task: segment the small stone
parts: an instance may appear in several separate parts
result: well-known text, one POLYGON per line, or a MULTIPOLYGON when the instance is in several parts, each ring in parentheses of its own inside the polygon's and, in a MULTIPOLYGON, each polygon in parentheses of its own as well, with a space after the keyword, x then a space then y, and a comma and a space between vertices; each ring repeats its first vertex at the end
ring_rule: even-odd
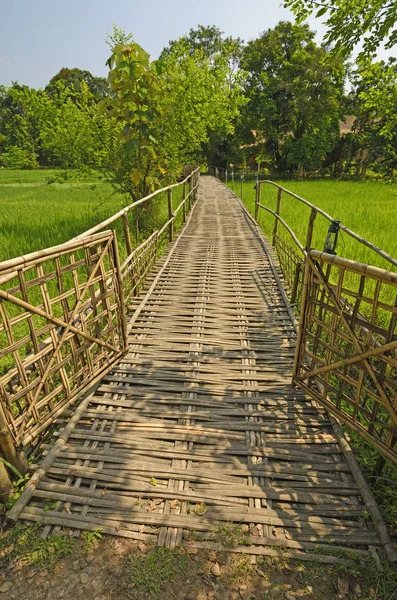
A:
POLYGON ((355 592, 358 597, 362 596, 361 595, 361 587, 359 583, 357 583, 355 587, 355 592))
POLYGON ((11 590, 13 586, 14 585, 12 581, 8 581, 4 583, 3 583, 1 587, 0 588, 0 593, 5 593, 11 590))
POLYGON ((25 575, 26 580, 27 579, 31 579, 37 572, 37 570, 30 570, 32 571, 28 571, 25 575))
POLYGON ((306 586, 309 593, 312 594, 314 593, 314 589, 313 588, 311 585, 308 585, 306 586))
POLYGON ((211 567, 211 574, 216 577, 218 577, 221 575, 221 571, 218 563, 214 563, 211 567))
POLYGON ((94 554, 89 554, 86 558, 87 563, 91 563, 94 559, 94 554))
POLYGON ((89 575, 87 573, 83 572, 80 575, 80 579, 82 584, 87 584, 89 580, 89 575))
POLYGON ((248 533, 249 531, 249 526, 247 524, 243 524, 241 527, 241 531, 244 533, 248 533))
POLYGON ((76 571, 80 569, 80 562, 79 560, 75 560, 74 562, 73 560, 73 570, 76 571))
POLYGON ((256 569, 256 573, 262 577, 264 577, 265 579, 266 575, 261 569, 257 568, 256 569))
POLYGON ((337 582, 337 589, 342 596, 344 596, 348 594, 349 590, 349 583, 347 579, 345 579, 339 578, 337 582))
POLYGON ((217 562, 217 556, 215 551, 210 551, 208 555, 208 559, 212 562, 217 562))

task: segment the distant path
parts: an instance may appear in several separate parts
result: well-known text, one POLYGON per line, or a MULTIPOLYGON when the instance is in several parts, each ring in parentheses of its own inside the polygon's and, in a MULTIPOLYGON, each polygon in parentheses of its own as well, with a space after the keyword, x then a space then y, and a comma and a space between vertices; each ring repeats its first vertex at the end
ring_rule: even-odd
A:
POLYGON ((130 352, 102 381, 59 457, 54 461, 22 517, 48 524, 47 534, 52 527, 103 528, 102 532, 155 542, 160 546, 191 545, 211 547, 216 542, 247 553, 278 555, 278 547, 290 549, 292 557, 335 562, 347 559, 343 551, 351 548, 368 557, 368 547, 380 544, 376 533, 368 528, 360 492, 345 462, 327 414, 290 385, 295 343, 294 329, 259 234, 236 197, 214 178, 202 177, 198 201, 186 229, 159 264, 149 283, 156 283, 135 323, 130 326, 130 352))

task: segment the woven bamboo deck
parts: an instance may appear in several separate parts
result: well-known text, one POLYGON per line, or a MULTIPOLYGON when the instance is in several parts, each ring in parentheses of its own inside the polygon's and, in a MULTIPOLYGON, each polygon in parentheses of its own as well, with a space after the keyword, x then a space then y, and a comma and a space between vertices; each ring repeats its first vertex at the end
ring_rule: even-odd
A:
POLYGON ((183 232, 157 265, 143 293, 130 309, 132 317, 129 327, 129 352, 101 382, 92 396, 83 402, 71 423, 66 444, 50 465, 20 517, 46 524, 46 534, 67 527, 76 530, 102 528, 103 532, 173 547, 188 545, 211 547, 218 543, 237 551, 259 555, 278 555, 286 550, 295 558, 334 562, 349 559, 350 551, 367 557, 380 542, 378 534, 369 521, 361 490, 346 461, 346 447, 330 417, 290 384, 295 344, 295 331, 269 257, 259 233, 236 197, 214 178, 205 176, 201 181, 199 199, 183 232))

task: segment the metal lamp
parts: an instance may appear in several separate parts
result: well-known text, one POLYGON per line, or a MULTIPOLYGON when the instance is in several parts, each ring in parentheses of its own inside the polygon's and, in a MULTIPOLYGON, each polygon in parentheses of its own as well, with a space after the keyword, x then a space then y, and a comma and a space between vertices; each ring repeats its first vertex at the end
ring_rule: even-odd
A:
POLYGON ((336 253, 335 251, 337 246, 338 236, 339 231, 340 227, 340 220, 333 220, 330 225, 327 234, 324 246, 324 253, 335 255, 336 253))

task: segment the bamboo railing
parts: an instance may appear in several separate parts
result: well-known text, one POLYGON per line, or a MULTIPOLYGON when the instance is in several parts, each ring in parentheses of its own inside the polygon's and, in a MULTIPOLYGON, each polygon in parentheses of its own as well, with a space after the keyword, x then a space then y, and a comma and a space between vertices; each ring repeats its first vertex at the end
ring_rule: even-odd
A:
MULTIPOLYGON (((335 220, 323 210, 273 181, 256 179, 255 222, 262 209, 274 217, 272 241, 283 277, 283 283, 299 321, 293 381, 323 405, 340 420, 348 425, 397 465, 397 273, 312 249, 314 226, 319 216, 331 223, 335 220), (304 245, 300 242, 294 231, 281 215, 283 194, 310 208, 304 245), (276 211, 262 203, 262 188, 269 185, 277 188, 276 211), (286 233, 281 236, 280 227, 286 233)), ((340 223, 340 230, 390 264, 392 269, 397 266, 397 259, 340 223)), ((231 180, 230 170, 211 169, 212 174, 227 182, 231 180)))
MULTIPOLYGON (((172 242, 174 235, 174 222, 181 210, 183 223, 196 198, 199 181, 199 167, 182 181, 159 190, 124 208, 114 215, 64 244, 36 252, 0 263, 0 455, 22 473, 26 472, 27 465, 24 453, 36 438, 45 432, 62 412, 90 389, 114 364, 127 349, 126 307, 132 298, 138 295, 159 251, 159 244, 165 236, 172 242), (164 192, 167 196, 168 220, 139 245, 139 207, 164 192), (123 239, 117 241, 116 230, 108 231, 109 226, 114 226, 119 219, 122 225, 123 239), (172 193, 178 188, 182 189, 182 199, 175 208, 172 193), (135 249, 133 245, 130 218, 131 213, 134 217, 135 249), (120 244, 126 259, 120 264, 120 244)), ((0 497, 4 473, 3 465, 0 461, 0 497)))

